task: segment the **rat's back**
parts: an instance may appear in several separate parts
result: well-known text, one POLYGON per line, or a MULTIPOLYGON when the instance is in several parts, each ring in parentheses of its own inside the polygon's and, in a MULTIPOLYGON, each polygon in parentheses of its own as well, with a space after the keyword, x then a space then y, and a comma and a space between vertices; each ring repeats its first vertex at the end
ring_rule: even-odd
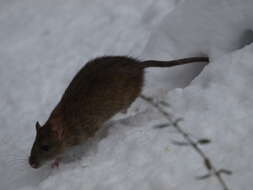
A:
POLYGON ((117 56, 119 57, 101 57, 90 61, 79 71, 67 88, 59 104, 60 105, 64 115, 64 120, 71 125, 81 125, 85 127, 87 125, 100 125, 121 110, 127 109, 140 93, 143 85, 143 69, 137 65, 141 62, 131 58, 117 56))

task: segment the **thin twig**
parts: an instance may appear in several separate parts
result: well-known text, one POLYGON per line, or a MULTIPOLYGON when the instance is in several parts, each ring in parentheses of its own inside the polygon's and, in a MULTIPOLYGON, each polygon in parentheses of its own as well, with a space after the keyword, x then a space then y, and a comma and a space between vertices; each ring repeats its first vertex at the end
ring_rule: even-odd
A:
POLYGON ((220 174, 222 173, 220 172, 219 172, 205 153, 201 150, 196 142, 190 137, 188 133, 187 133, 180 127, 179 123, 182 119, 173 120, 173 119, 170 114, 165 111, 160 105, 153 100, 153 98, 145 96, 146 95, 141 95, 140 97, 145 101, 154 107, 170 122, 172 127, 174 127, 184 138, 188 143, 203 159, 204 164, 207 169, 209 172, 209 174, 211 174, 215 176, 223 188, 225 190, 229 190, 229 189, 225 182, 220 174))

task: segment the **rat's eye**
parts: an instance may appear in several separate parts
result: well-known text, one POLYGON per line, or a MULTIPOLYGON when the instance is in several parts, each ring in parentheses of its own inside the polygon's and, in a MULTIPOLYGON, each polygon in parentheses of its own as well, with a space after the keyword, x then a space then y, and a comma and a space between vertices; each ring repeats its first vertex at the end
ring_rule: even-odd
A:
POLYGON ((50 146, 48 145, 42 145, 41 148, 43 151, 49 151, 50 150, 50 146))

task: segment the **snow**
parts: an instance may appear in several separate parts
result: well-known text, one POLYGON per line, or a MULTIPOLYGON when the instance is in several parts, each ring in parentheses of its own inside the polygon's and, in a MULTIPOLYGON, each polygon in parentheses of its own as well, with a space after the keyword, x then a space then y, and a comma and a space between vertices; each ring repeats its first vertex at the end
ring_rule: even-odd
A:
POLYGON ((229 168, 235 172, 234 176, 226 178, 232 189, 248 189, 252 184, 251 180, 253 173, 253 168, 250 160, 248 160, 253 154, 249 147, 253 142, 252 138, 253 130, 251 126, 252 120, 251 116, 253 99, 251 95, 252 73, 252 66, 253 44, 240 50, 234 52, 223 57, 217 61, 207 66, 198 77, 191 84, 191 85, 183 90, 179 89, 172 91, 168 96, 169 101, 174 102, 173 106, 176 113, 184 117, 184 126, 194 132, 194 135, 207 137, 213 140, 212 144, 206 147, 206 151, 219 166, 229 168), (227 73, 224 75, 224 70, 227 73))
POLYGON ((48 116, 71 79, 87 60, 100 55, 129 55, 144 59, 156 59, 163 60, 198 55, 210 55, 211 63, 206 66, 198 63, 192 65, 166 69, 148 69, 146 73, 146 84, 143 92, 149 96, 158 97, 168 102, 171 106, 167 111, 185 119, 180 124, 183 129, 197 138, 208 138, 212 140, 211 144, 201 147, 217 168, 225 168, 233 171, 233 176, 223 176, 230 189, 250 189, 252 185, 253 168, 252 163, 253 152, 251 147, 253 143, 252 112, 253 102, 251 86, 253 79, 252 73, 253 47, 253 26, 252 1, 227 0, 169 0, 130 0, 124 1, 110 0, 104 1, 100 0, 88 1, 77 0, 67 1, 60 0, 48 1, 14 0, 10 1, 4 0, 0 2, 0 83, 1 87, 0 116, 1 123, 0 144, 0 189, 44 190, 48 189, 63 190, 67 189, 114 190, 144 189, 149 190, 157 189, 162 190, 172 189, 183 190, 187 189, 202 190, 223 189, 214 177, 199 181, 194 178, 207 173, 199 155, 189 147, 180 147, 173 144, 173 140, 185 140, 171 127, 159 129, 153 127, 167 121, 155 109, 139 98, 131 107, 128 114, 116 116, 113 120, 107 123, 105 128, 93 139, 67 153, 59 169, 52 169, 48 166, 35 170, 29 167, 27 159, 35 134, 34 126, 36 121, 45 122, 48 116))

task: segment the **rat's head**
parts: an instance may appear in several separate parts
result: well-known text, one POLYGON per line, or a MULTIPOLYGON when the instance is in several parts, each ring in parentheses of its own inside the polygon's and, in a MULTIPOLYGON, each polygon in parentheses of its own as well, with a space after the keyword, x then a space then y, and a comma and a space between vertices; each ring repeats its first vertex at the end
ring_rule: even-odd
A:
POLYGON ((36 136, 31 152, 29 159, 29 164, 34 168, 38 168, 44 163, 47 161, 54 159, 58 155, 63 152, 64 147, 63 146, 60 130, 55 130, 54 127, 50 126, 50 124, 45 124, 42 128, 38 122, 36 124, 36 136))

